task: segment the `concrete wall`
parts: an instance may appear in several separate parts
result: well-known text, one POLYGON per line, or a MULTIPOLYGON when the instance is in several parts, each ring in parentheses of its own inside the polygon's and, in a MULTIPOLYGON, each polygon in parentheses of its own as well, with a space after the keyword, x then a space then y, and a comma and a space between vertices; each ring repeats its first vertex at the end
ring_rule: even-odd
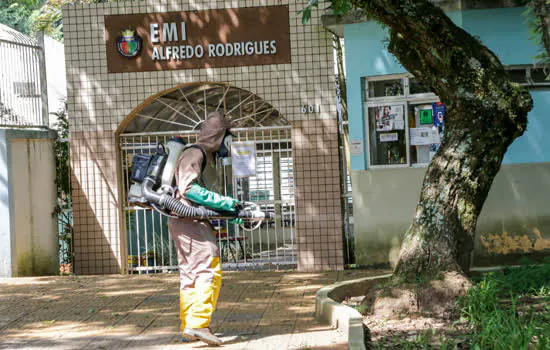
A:
POLYGON ((10 181, 10 172, 9 165, 11 161, 9 148, 10 142, 6 129, 0 129, 0 216, 3 220, 0 220, 0 277, 11 277, 13 273, 14 260, 11 255, 15 256, 15 241, 12 235, 12 230, 14 218, 10 215, 13 207, 12 198, 13 193, 10 181))
POLYGON ((360 265, 367 265, 384 264, 390 262, 395 262, 398 257, 402 237, 411 221, 419 198, 421 185, 426 169, 412 168, 402 169, 385 169, 366 171, 352 171, 354 218, 355 250, 356 263, 360 265))
POLYGON ((58 250, 56 218, 52 216, 56 201, 55 176, 54 134, 50 131, 8 130, 1 130, 0 135, 0 162, 3 170, 0 174, 0 213, 4 219, 0 225, 0 277, 30 276, 56 274, 58 270, 58 250))
POLYGON ((515 263, 524 256, 535 258, 550 255, 550 207, 548 203, 550 196, 550 163, 531 163, 533 164, 509 165, 504 165, 495 180, 484 207, 477 226, 477 236, 474 262, 477 266, 481 266, 505 263, 515 263))
MULTIPOLYGON (((503 165, 494 182, 478 222, 474 256, 474 266, 482 266, 507 263, 517 263, 521 257, 528 255, 534 258, 550 254, 550 208, 547 203, 550 196, 550 162, 533 164, 503 165)), ((410 168, 404 169, 357 171, 352 173, 354 206, 356 258, 359 265, 370 265, 396 262, 402 238, 411 222, 420 194, 421 184, 426 168, 410 168)))

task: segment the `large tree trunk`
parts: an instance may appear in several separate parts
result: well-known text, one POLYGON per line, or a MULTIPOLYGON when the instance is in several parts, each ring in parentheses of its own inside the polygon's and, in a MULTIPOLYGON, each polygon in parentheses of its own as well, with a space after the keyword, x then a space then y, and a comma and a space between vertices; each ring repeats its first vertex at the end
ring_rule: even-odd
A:
POLYGON ((406 69, 441 98, 449 110, 446 117, 444 140, 428 168, 423 184, 420 198, 413 221, 405 236, 397 266, 393 275, 408 278, 420 275, 433 277, 447 271, 468 273, 474 241, 477 220, 494 178, 499 170, 504 155, 509 145, 526 130, 527 115, 533 105, 528 90, 510 82, 502 65, 496 56, 479 41, 457 26, 439 9, 426 0, 353 0, 354 5, 364 9, 377 20, 389 28, 390 38, 388 49, 396 56, 406 69))

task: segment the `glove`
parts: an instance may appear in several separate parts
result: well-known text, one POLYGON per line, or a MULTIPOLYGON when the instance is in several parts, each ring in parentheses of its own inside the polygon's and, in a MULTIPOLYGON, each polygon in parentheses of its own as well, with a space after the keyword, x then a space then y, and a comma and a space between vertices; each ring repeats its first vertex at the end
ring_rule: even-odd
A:
POLYGON ((201 205, 211 209, 229 212, 238 212, 241 204, 240 202, 230 197, 224 196, 208 190, 195 183, 187 193, 185 197, 195 203, 201 205))

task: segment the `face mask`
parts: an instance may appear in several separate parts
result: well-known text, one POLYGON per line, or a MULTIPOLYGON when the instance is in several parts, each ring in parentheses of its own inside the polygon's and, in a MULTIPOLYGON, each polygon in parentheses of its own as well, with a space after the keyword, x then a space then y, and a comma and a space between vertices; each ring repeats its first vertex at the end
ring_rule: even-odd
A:
POLYGON ((224 137, 224 138, 220 147, 216 154, 217 154, 218 157, 223 158, 229 157, 231 148, 232 136, 229 134, 224 137))

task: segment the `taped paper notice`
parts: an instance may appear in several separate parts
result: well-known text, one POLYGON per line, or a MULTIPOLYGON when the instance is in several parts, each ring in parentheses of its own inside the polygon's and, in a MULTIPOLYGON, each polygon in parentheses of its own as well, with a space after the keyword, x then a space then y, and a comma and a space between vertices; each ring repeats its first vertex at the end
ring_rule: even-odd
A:
POLYGON ((403 105, 394 105, 390 106, 384 106, 376 107, 375 113, 376 123, 376 131, 384 131, 399 130, 403 130, 405 126, 404 119, 404 114, 403 105))
POLYGON ((255 146, 255 142, 233 142, 231 146, 231 154, 233 177, 250 177, 256 175, 256 167, 255 146))
POLYGON ((425 128, 410 128, 410 144, 416 146, 423 145, 427 145, 440 143, 440 139, 439 134, 437 129, 425 128))
POLYGON ((384 134, 380 134, 380 142, 391 142, 398 141, 398 133, 382 133, 384 134))

